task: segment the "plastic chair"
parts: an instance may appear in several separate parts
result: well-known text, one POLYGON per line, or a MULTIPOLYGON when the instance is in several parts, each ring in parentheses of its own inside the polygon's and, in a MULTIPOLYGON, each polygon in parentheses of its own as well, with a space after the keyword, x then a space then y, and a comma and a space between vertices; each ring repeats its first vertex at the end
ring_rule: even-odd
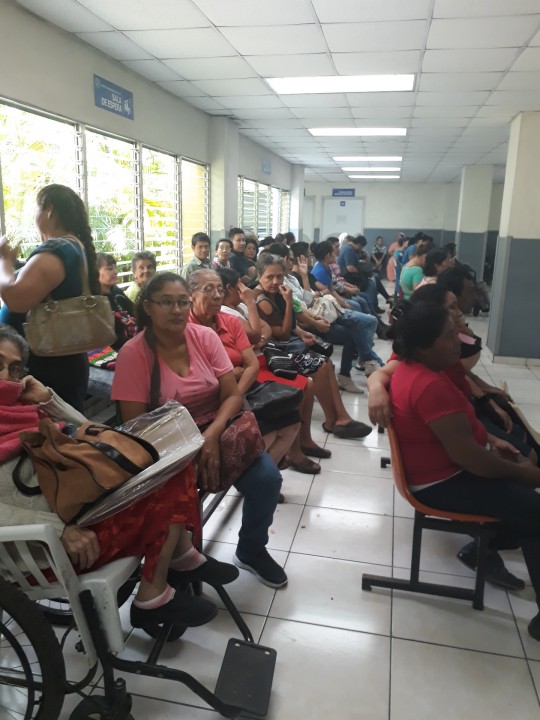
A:
MULTIPOLYGON (((410 578, 406 579, 391 578, 368 574, 362 576, 362 590, 370 590, 374 587, 380 587, 454 598, 472 600, 473 608, 482 611, 484 607, 483 600, 485 583, 486 565, 489 542, 495 532, 494 524, 499 523, 497 519, 491 517, 454 513, 428 507, 419 502, 410 490, 408 485, 398 440, 394 430, 389 426, 388 431, 391 453, 391 463, 395 485, 402 496, 415 510, 410 578), (419 580, 422 532, 425 529, 464 534, 477 538, 477 561, 476 580, 474 589, 424 582, 419 580)), ((380 465, 385 466, 389 459, 383 459, 380 465)))
POLYGON ((97 714, 104 720, 131 720, 131 697, 122 678, 115 678, 114 670, 181 682, 225 717, 235 717, 243 710, 262 716, 267 712, 276 658, 275 650, 256 644, 250 631, 223 587, 215 588, 244 639, 229 639, 215 691, 209 690, 188 673, 157 664, 166 642, 180 637, 186 627, 173 624, 160 626, 146 661, 129 661, 116 654, 124 650, 124 635, 121 625, 117 600, 117 592, 132 576, 140 564, 140 558, 125 558, 114 561, 93 572, 77 576, 55 531, 48 525, 0 527, 0 653, 3 657, 19 657, 14 668, 3 662, 0 667, 0 698, 5 687, 28 695, 28 708, 20 717, 34 717, 31 711, 37 709, 40 720, 57 720, 65 693, 78 693, 92 682, 100 663, 103 670, 104 695, 93 694, 80 701, 69 720, 84 720, 97 714), (33 600, 67 597, 81 641, 80 650, 86 654, 89 668, 84 678, 75 683, 68 683, 59 643, 43 613, 33 600), (40 566, 51 568, 57 579, 49 579, 40 566), (36 562, 38 545, 44 562, 36 562), (17 640, 18 631, 26 638, 22 643, 17 640))

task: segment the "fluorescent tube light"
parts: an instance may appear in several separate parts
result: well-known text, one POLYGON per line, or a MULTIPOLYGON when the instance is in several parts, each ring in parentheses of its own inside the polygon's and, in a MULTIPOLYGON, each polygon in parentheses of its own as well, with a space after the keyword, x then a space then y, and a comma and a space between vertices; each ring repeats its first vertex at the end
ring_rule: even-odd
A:
POLYGON ((378 166, 380 167, 341 167, 344 172, 394 172, 398 172, 402 169, 398 166, 392 167, 378 166))
POLYGON ((355 136, 405 136, 407 132, 406 128, 395 128, 393 127, 373 128, 339 127, 337 128, 308 128, 308 131, 314 136, 344 136, 348 137, 355 136))
POLYGON ((333 157, 333 160, 337 162, 359 162, 363 161, 370 162, 401 162, 403 158, 400 156, 341 156, 333 157))
POLYGON ((280 95, 293 94, 347 93, 369 92, 410 91, 414 88, 414 74, 395 74, 393 75, 361 75, 337 76, 277 77, 265 79, 272 89, 280 95))
POLYGON ((353 175, 349 175, 349 179, 367 179, 371 180, 376 179, 400 179, 400 175, 353 175))

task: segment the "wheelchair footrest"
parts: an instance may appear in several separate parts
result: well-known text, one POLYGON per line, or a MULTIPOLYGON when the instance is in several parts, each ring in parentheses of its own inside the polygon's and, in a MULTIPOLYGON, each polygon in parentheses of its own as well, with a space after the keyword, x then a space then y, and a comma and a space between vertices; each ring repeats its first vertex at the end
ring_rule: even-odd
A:
POLYGON ((229 640, 215 690, 215 695, 223 702, 249 712, 262 716, 266 715, 268 708, 277 654, 274 649, 233 638, 229 640))

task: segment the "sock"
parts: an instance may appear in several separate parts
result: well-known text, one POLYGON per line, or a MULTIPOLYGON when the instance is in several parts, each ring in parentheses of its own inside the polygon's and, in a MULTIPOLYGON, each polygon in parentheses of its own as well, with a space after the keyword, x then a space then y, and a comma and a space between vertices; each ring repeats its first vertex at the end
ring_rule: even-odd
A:
POLYGON ((140 601, 136 599, 132 602, 135 606, 141 609, 149 610, 157 608, 162 606, 166 604, 172 600, 176 592, 174 588, 168 585, 167 585, 165 590, 161 594, 154 598, 150 600, 146 601, 140 601))
POLYGON ((206 557, 202 554, 192 545, 188 550, 178 557, 173 559, 170 564, 170 568, 177 571, 185 572, 197 569, 206 562, 206 557))

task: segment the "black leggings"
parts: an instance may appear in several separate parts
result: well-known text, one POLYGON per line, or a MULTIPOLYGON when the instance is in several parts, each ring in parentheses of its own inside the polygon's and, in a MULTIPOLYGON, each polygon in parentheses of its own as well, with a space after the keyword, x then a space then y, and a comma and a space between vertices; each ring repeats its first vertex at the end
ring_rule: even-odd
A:
POLYGON ((490 516, 500 519, 502 524, 498 529, 492 546, 498 549, 521 548, 540 609, 540 495, 532 488, 507 479, 488 479, 463 471, 456 476, 415 493, 415 497, 425 505, 448 511, 490 516))

